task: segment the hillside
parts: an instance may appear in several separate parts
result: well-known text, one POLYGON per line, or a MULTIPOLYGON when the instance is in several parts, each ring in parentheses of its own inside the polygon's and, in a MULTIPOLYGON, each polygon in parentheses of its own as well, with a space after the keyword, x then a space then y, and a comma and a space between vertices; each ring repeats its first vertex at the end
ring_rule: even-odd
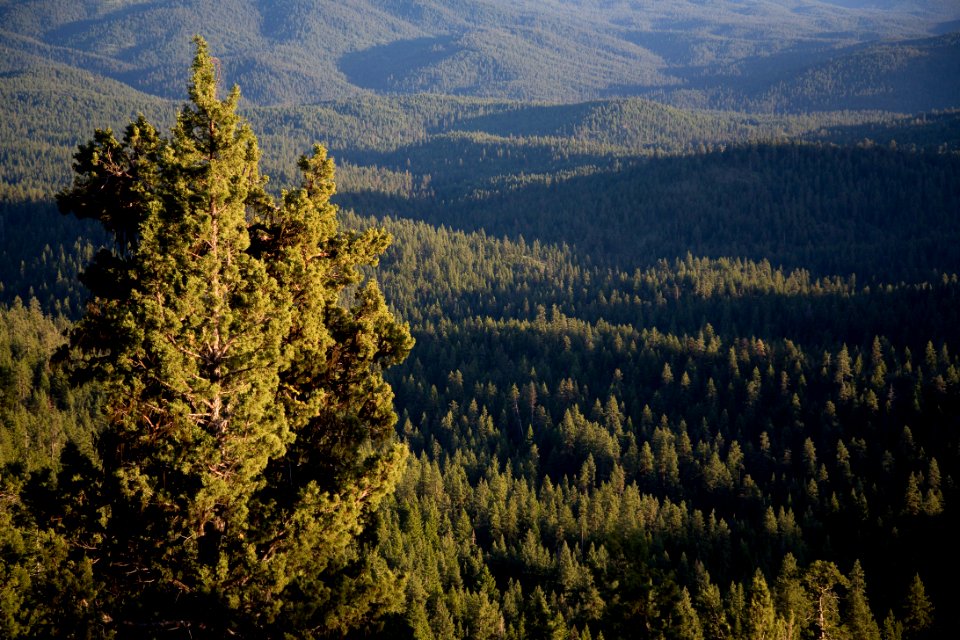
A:
MULTIPOLYGON (((216 8, 196 0, 181 3, 33 0, 0 4, 0 45, 108 76, 146 93, 167 98, 177 96, 179 72, 187 64, 188 48, 183 45, 199 28, 219 53, 225 75, 243 86, 246 97, 260 104, 301 104, 365 93, 438 93, 514 99, 573 102, 600 97, 653 93, 678 103, 733 107, 804 109, 824 103, 823 85, 806 86, 825 72, 833 82, 851 82, 849 90, 871 109, 893 104, 886 89, 907 90, 918 76, 910 71, 916 63, 926 76, 930 63, 911 54, 919 45, 885 44, 886 56, 867 54, 854 62, 889 71, 885 58, 907 60, 882 78, 881 99, 872 102, 861 78, 849 78, 848 47, 874 41, 935 35, 940 25, 959 18, 956 8, 946 4, 867 6, 840 6, 803 0, 786 5, 771 1, 695 3, 560 2, 515 3, 491 0, 476 3, 366 1, 346 4, 290 1, 233 0, 216 8), (772 75, 766 82, 772 91, 779 81, 788 85, 768 96, 754 95, 755 75, 772 75), (803 71, 815 59, 823 68, 803 71)), ((936 100, 919 106, 925 110, 942 105, 936 100)))
POLYGON ((960 121, 954 3, 880 0, 698 2, 365 0, 343 4, 291 0, 0 2, 0 637, 292 637, 424 640, 771 639, 929 640, 949 636, 960 623, 954 597, 960 533, 960 121), (76 147, 106 126, 120 136, 140 113, 166 137, 180 109, 185 122, 169 146, 139 124, 131 145, 89 147, 72 197, 122 235, 57 211, 55 193, 70 184, 76 147), (234 486, 236 452, 255 460, 240 484, 257 495, 218 520, 199 502, 179 529, 168 528, 198 494, 234 486), (194 76, 207 92, 182 105, 188 35, 200 23, 219 57, 194 76), (215 95, 240 82, 239 111, 257 142, 215 95), (291 430, 254 438, 249 433, 289 412, 291 430), (337 159, 335 176, 322 151, 296 165, 317 141, 337 159), (270 387, 245 419, 232 408, 270 387))
MULTIPOLYGON (((687 255, 738 256, 826 273, 876 273, 888 278, 915 278, 935 268, 956 270, 956 162, 949 153, 960 149, 960 117, 955 111, 906 117, 874 112, 839 112, 786 116, 675 109, 640 97, 557 105, 422 95, 331 101, 312 106, 262 107, 247 104, 245 111, 260 136, 270 188, 277 191, 295 180, 295 159, 317 139, 325 143, 339 160, 339 202, 359 211, 424 219, 438 225, 569 245, 593 261, 628 268, 687 255), (821 186, 814 203, 806 186, 812 180, 821 186), (853 193, 864 196, 857 209, 847 212, 853 193), (831 144, 858 145, 865 148, 840 151, 831 144), (930 238, 923 229, 932 225, 941 232, 930 238), (895 242, 911 241, 906 253, 895 242), (824 146, 797 146, 797 140, 824 146), (893 263, 882 256, 901 254, 893 263)), ((81 263, 73 255, 84 243, 75 227, 64 228, 55 213, 37 217, 36 210, 51 211, 50 195, 67 182, 74 146, 96 126, 120 127, 138 112, 162 124, 175 103, 132 90, 128 85, 8 49, 0 68, 0 145, 5 273, 6 295, 38 296, 48 308, 77 311, 81 300, 66 285, 81 263), (31 271, 61 270, 61 276, 38 284, 31 271)))
MULTIPOLYGON (((510 147, 515 163, 503 158, 495 173, 552 172, 598 159, 694 151, 698 146, 793 138, 849 142, 869 137, 884 138, 883 129, 895 127, 901 144, 934 147, 945 143, 952 149, 954 115, 948 113, 908 118, 887 113, 841 111, 803 115, 762 115, 725 111, 682 110, 641 98, 622 98, 561 105, 426 94, 406 96, 366 96, 307 105, 261 107, 244 101, 244 109, 260 129, 269 173, 282 185, 300 151, 317 139, 354 164, 394 163, 399 170, 408 169, 406 159, 431 153, 430 145, 443 145, 457 137, 478 145, 510 147), (522 159, 533 147, 548 150, 542 161, 522 159), (557 157, 573 153, 581 158, 558 164, 557 157)), ((139 92, 116 80, 13 48, 3 48, 0 63, 0 150, 5 156, 3 183, 32 188, 60 184, 65 179, 74 145, 96 126, 120 127, 136 113, 143 113, 163 126, 170 126, 170 101, 139 92)), ((435 167, 424 165, 412 169, 422 175, 434 172, 435 167)), ((486 168, 472 167, 481 176, 486 168)))
POLYGON ((879 43, 842 50, 823 62, 805 66, 788 75, 771 71, 764 74, 773 78, 768 87, 757 90, 751 99, 760 111, 812 111, 846 109, 879 109, 909 113, 917 111, 955 107, 960 93, 960 74, 956 71, 960 53, 960 33, 955 33, 929 39, 879 43))
MULTIPOLYGON (((372 633, 380 637, 547 638, 551 629, 564 629, 570 638, 621 637, 634 625, 647 624, 665 634, 695 622, 705 633, 745 623, 747 595, 769 588, 777 620, 801 613, 813 562, 829 563, 851 579, 830 585, 844 626, 858 624, 850 599, 870 597, 858 620, 869 626, 911 618, 909 581, 920 574, 940 632, 956 623, 949 601, 955 563, 958 381, 956 275, 908 285, 864 286, 852 277, 813 278, 806 270, 785 271, 765 262, 687 258, 629 272, 597 267, 560 246, 495 239, 481 232, 465 234, 405 220, 375 220, 346 213, 345 222, 354 229, 382 223, 395 239, 377 274, 392 305, 410 322, 418 344, 408 363, 391 375, 401 419, 397 431, 415 455, 376 527, 384 560, 409 580, 402 608, 372 633), (798 600, 783 599, 791 587, 798 600)), ((0 454, 41 466, 70 440, 89 448, 89 390, 66 393, 63 379, 47 371, 44 356, 58 340, 48 320, 16 303, 0 313, 0 361, 5 422, 0 454), (31 384, 50 387, 55 403, 31 384)), ((907 638, 946 637, 908 632, 907 638)))

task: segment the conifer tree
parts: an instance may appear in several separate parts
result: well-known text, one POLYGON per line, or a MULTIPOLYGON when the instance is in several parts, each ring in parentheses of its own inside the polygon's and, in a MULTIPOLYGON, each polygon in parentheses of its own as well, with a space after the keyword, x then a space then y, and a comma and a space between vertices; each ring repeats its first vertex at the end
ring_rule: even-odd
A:
POLYGON ((816 637, 822 640, 836 637, 839 632, 840 622, 839 617, 838 596, 836 592, 836 585, 847 586, 847 580, 839 571, 834 563, 822 560, 816 560, 807 569, 803 581, 813 604, 813 625, 816 629, 816 637))
POLYGON ((752 640, 771 640, 774 636, 776 615, 771 595, 765 579, 759 568, 755 573, 751 584, 746 623, 747 629, 746 637, 752 640))
POLYGON ((727 620, 719 587, 711 582, 709 575, 698 561, 696 567, 697 589, 696 604, 700 614, 700 619, 704 636, 710 638, 724 638, 729 636, 731 631, 727 620))
POLYGON ((902 640, 903 636, 903 624, 897 620, 892 610, 890 610, 883 624, 882 636, 883 640, 902 640))
POLYGON ((866 583, 865 574, 858 559, 854 564, 849 577, 849 588, 847 596, 846 619, 846 626, 851 636, 865 640, 880 640, 880 630, 870 609, 866 593, 866 583))
POLYGON ((911 581, 904 606, 904 615, 903 624, 906 637, 911 638, 923 637, 923 633, 932 626, 934 609, 932 604, 927 596, 923 582, 918 573, 911 581))
POLYGON ((789 640, 801 637, 813 617, 813 607, 802 584, 801 571, 795 558, 791 553, 787 553, 783 559, 775 590, 776 598, 776 607, 782 618, 781 627, 783 631, 783 636, 789 640))
POLYGON ((703 630, 688 589, 685 586, 681 591, 680 597, 676 603, 676 622, 675 637, 681 640, 704 640, 703 630))
POLYGON ((217 97, 217 66, 199 37, 188 98, 168 140, 141 118, 129 126, 121 142, 104 130, 77 152, 75 185, 59 196, 60 209, 99 220, 116 240, 114 249, 101 251, 83 277, 93 295, 61 358, 76 378, 96 378, 104 387, 104 429, 97 443, 98 465, 72 485, 61 475, 63 536, 75 557, 87 563, 95 592, 76 605, 101 622, 100 634, 151 636, 168 630, 191 636, 258 635, 338 636, 399 605, 400 583, 373 550, 360 547, 357 538, 384 495, 391 491, 403 462, 404 449, 393 442, 392 395, 381 370, 402 360, 412 345, 408 330, 391 315, 374 283, 362 284, 361 266, 374 264, 390 238, 378 230, 357 234, 339 231, 333 204, 333 165, 322 146, 301 161, 303 187, 285 192, 278 204, 265 192, 256 137, 236 111, 240 91, 235 87, 223 101, 217 97))

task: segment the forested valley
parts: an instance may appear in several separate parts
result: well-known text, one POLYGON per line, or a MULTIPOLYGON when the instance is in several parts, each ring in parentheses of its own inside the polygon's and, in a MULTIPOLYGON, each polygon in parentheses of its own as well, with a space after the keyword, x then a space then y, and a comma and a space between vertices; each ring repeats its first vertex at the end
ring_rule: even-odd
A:
MULTIPOLYGON (((138 274, 136 243, 106 223, 60 214, 56 194, 89 195, 70 173, 95 129, 112 127, 130 158, 193 175, 152 147, 141 113, 176 150, 192 132, 176 123, 222 104, 168 95, 169 61, 119 56, 72 66, 29 21, 0 35, 0 556, 0 637, 316 637, 560 639, 670 638, 907 640, 951 637, 960 620, 953 603, 960 558, 960 105, 956 67, 929 94, 910 90, 956 58, 956 33, 900 43, 852 44, 840 36, 803 68, 774 78, 777 55, 794 60, 809 44, 736 62, 748 81, 724 91, 711 58, 750 41, 756 52, 774 45, 749 34, 680 29, 688 4, 656 35, 629 31, 632 44, 649 44, 668 63, 629 72, 623 43, 601 40, 610 86, 646 73, 644 89, 620 96, 582 84, 560 91, 551 76, 531 81, 519 72, 487 93, 468 91, 488 56, 519 65, 528 41, 508 29, 479 44, 468 31, 436 43, 428 30, 457 11, 427 2, 414 22, 384 22, 403 42, 390 46, 363 32, 368 48, 344 54, 338 84, 322 97, 306 72, 285 84, 236 63, 240 53, 225 53, 220 96, 240 80, 239 118, 257 139, 267 182, 246 201, 250 244, 236 254, 294 293, 256 330, 291 321, 276 402, 297 434, 297 411, 313 403, 305 380, 325 380, 361 408, 335 414, 344 425, 370 419, 374 435, 344 444, 324 440, 319 455, 284 441, 292 454, 262 468, 267 485, 313 459, 322 489, 339 497, 312 508, 345 517, 343 541, 320 560, 288 552, 300 604, 288 609, 277 566, 237 553, 255 589, 198 550, 197 584, 223 584, 222 593, 183 587, 182 613, 157 584, 170 575, 143 573, 142 606, 97 610, 113 585, 140 578, 100 578, 97 547, 109 548, 109 481, 87 482, 149 439, 125 435, 115 371, 135 371, 129 362, 105 366, 97 355, 111 350, 111 306, 88 306, 132 284, 102 281, 104 274, 138 274), (321 256, 333 260, 324 295, 346 311, 325 320, 351 355, 372 340, 380 351, 353 377, 314 372, 310 359, 325 360, 297 309, 312 308, 307 262, 288 269, 270 258, 297 255, 295 233, 323 235, 321 256), (85 339, 100 347, 86 355, 91 374, 66 364, 85 339), (236 612, 236 620, 202 623, 205 610, 236 612), (134 84, 130 74, 149 62, 153 71, 134 84), (680 68, 700 79, 677 85, 680 68), (417 72, 391 67, 413 57, 417 72)), ((63 10, 59 34, 78 49, 94 26, 63 10)), ((288 499, 280 491, 255 493, 250 512, 281 513, 288 499)), ((507 21, 503 7, 463 18, 507 21)), ((304 17, 301 33, 321 28, 304 17)))

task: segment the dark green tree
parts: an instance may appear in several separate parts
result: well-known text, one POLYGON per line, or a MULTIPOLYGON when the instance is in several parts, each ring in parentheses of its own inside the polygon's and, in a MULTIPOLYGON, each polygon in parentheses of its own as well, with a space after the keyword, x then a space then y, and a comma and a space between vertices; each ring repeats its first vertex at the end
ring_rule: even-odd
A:
POLYGON ((704 640, 704 633, 697 613, 693 605, 693 601, 688 590, 683 587, 679 598, 676 603, 676 622, 674 632, 674 636, 679 640, 704 640))
POLYGON ((781 618, 780 627, 783 632, 783 636, 789 640, 801 637, 813 617, 813 608, 802 582, 802 573, 794 556, 789 552, 783 559, 781 569, 777 579, 775 590, 776 598, 776 606, 781 618))
POLYGON ((340 232, 330 197, 334 190, 333 166, 322 146, 300 162, 304 184, 274 202, 264 189, 256 137, 236 111, 240 93, 235 87, 223 101, 217 97, 217 66, 199 37, 189 95, 168 140, 141 118, 129 126, 121 142, 104 130, 77 152, 75 185, 59 197, 61 209, 99 220, 115 237, 115 248, 100 253, 83 277, 93 295, 61 358, 76 377, 98 379, 104 387, 104 429, 97 442, 98 464, 92 476, 71 487, 61 478, 65 506, 81 494, 84 508, 60 507, 70 558, 89 563, 94 592, 77 605, 103 621, 103 635, 152 635, 171 630, 186 635, 342 635, 399 605, 399 582, 371 546, 357 540, 402 468, 405 449, 393 442, 392 395, 381 370, 402 360, 413 345, 408 330, 391 315, 374 283, 362 284, 361 266, 374 264, 390 239, 381 231, 356 234, 340 232))
POLYGON ((880 640, 880 631, 869 605, 866 593, 866 585, 865 574, 858 559, 854 564, 849 577, 849 589, 847 594, 846 619, 846 627, 852 637, 867 640, 880 640))
POLYGON ((752 640, 769 640, 774 637, 776 626, 776 613, 770 592, 762 572, 758 569, 755 573, 751 584, 749 600, 746 615, 746 637, 752 640))
POLYGON ((903 625, 906 638, 914 638, 923 637, 923 633, 929 629, 933 623, 934 608, 927 596, 923 582, 918 573, 911 582, 904 606, 904 612, 903 625))
POLYGON ((837 586, 847 586, 847 580, 840 572, 834 563, 822 560, 816 560, 807 568, 803 581, 813 605, 813 625, 816 630, 816 637, 822 640, 836 637, 841 633, 840 626, 837 586))
POLYGON ((697 587, 696 604, 700 612, 700 620, 704 636, 710 638, 725 638, 730 636, 731 632, 724 609, 720 588, 711 582, 709 575, 700 563, 695 566, 697 587))

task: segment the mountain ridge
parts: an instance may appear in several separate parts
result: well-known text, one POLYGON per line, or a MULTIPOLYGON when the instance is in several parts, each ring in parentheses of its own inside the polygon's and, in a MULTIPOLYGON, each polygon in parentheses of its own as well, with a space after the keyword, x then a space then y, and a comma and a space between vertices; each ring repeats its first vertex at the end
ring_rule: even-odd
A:
MULTIPOLYGON (((425 92, 572 103, 601 97, 648 95, 678 104, 691 104, 691 90, 701 106, 732 107, 722 88, 733 84, 735 94, 742 80, 728 73, 752 61, 779 60, 785 71, 813 54, 830 60, 854 46, 882 39, 899 41, 933 36, 939 26, 960 18, 960 11, 944 3, 882 3, 885 8, 797 0, 788 4, 769 2, 668 3, 582 2, 510 3, 500 0, 455 3, 370 0, 350 4, 232 0, 215 8, 197 0, 179 2, 127 1, 105 4, 90 0, 74 3, 52 0, 0 3, 0 37, 10 47, 24 47, 40 56, 97 71, 150 94, 169 98, 178 96, 180 71, 188 62, 190 37, 200 30, 218 52, 226 75, 244 87, 245 95, 256 104, 302 104, 372 92, 381 94, 425 92)), ((746 95, 737 108, 770 109, 763 101, 746 95)))

